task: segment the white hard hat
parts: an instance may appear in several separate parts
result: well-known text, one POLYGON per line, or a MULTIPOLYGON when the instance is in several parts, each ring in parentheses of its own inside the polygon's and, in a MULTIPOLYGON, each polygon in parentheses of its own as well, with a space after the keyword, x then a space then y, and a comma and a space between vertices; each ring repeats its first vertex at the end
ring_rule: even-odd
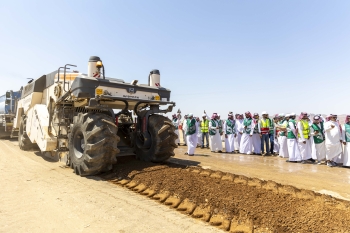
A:
POLYGON ((190 117, 193 117, 193 114, 191 113, 187 115, 190 117))
POLYGON ((260 114, 265 115, 269 114, 265 111, 264 111, 260 114))
POLYGON ((290 117, 292 115, 290 114, 286 114, 285 117, 290 117))
POLYGON ((278 113, 278 116, 283 117, 286 115, 284 113, 280 113, 279 115, 278 113))
POLYGON ((293 112, 288 115, 292 116, 295 116, 296 114, 293 112))
POLYGON ((206 117, 206 114, 202 114, 202 117, 206 117))

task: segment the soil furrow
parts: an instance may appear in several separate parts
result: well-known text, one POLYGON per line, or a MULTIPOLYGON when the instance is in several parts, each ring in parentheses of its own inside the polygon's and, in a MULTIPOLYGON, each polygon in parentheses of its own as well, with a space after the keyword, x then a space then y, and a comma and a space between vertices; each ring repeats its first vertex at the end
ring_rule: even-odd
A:
POLYGON ((350 203, 344 200, 340 200, 328 195, 320 194, 309 190, 299 189, 292 186, 282 185, 273 181, 267 181, 249 177, 194 167, 187 167, 170 163, 160 164, 147 163, 134 160, 119 162, 110 173, 101 175, 101 177, 111 182, 128 188, 136 192, 154 199, 195 218, 200 219, 220 228, 232 232, 349 232, 350 226, 350 203))

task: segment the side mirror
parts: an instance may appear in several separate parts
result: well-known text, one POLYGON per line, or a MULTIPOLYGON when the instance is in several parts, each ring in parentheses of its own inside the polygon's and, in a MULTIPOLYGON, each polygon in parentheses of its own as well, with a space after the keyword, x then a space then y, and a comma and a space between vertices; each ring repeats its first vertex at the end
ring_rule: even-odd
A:
POLYGON ((11 98, 11 92, 7 91, 6 94, 6 98, 11 98))

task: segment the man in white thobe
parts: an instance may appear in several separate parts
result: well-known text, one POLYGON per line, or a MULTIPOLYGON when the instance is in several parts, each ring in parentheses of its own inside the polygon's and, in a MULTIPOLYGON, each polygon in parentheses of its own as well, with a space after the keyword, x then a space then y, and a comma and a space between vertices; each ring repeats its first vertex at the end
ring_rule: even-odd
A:
POLYGON ((306 112, 302 112, 299 118, 299 122, 297 123, 298 135, 297 133, 298 139, 298 145, 301 156, 302 162, 303 164, 308 163, 313 163, 314 161, 312 158, 311 153, 312 153, 311 149, 310 130, 308 115, 306 112))
POLYGON ((243 122, 243 132, 240 144, 240 148, 239 152, 243 154, 247 154, 250 155, 253 151, 252 137, 253 133, 254 125, 251 113, 250 112, 246 112, 245 114, 245 118, 243 122))
POLYGON ((279 153, 280 146, 278 140, 277 129, 276 129, 278 125, 279 119, 278 114, 276 114, 273 119, 274 123, 274 136, 275 138, 274 142, 273 153, 277 156, 279 153))
POLYGON ((277 138, 279 145, 279 157, 284 158, 289 158, 287 142, 287 129, 289 118, 290 117, 285 116, 285 114, 284 113, 280 113, 278 116, 278 124, 276 124, 276 130, 278 131, 277 135, 278 134, 277 138))
POLYGON ((261 147, 261 132, 260 125, 258 123, 259 119, 259 115, 258 113, 254 113, 253 126, 252 144, 253 146, 253 154, 262 154, 261 147))
POLYGON ((324 127, 323 122, 319 121, 322 119, 317 115, 315 115, 313 119, 313 123, 310 128, 310 134, 314 143, 314 145, 315 155, 318 162, 317 164, 321 164, 326 158, 326 151, 325 142, 324 127))
POLYGON ((294 162, 294 163, 302 161, 301 160, 301 156, 298 145, 296 131, 296 126, 295 117, 296 117, 295 113, 292 113, 286 116, 286 117, 290 118, 289 119, 287 127, 287 142, 289 159, 285 161, 288 162, 294 162))
POLYGON ((235 120, 233 119, 233 115, 231 112, 228 116, 228 119, 224 122, 223 127, 223 132, 225 136, 225 149, 226 153, 230 153, 234 152, 234 138, 236 137, 236 133, 235 120))
POLYGON ((186 137, 186 127, 188 116, 188 114, 186 114, 185 113, 184 118, 181 124, 182 133, 184 146, 187 146, 186 137))
POLYGON ((325 130, 325 136, 326 154, 327 166, 331 167, 336 166, 337 166, 337 163, 333 161, 336 160, 338 156, 342 156, 342 147, 341 142, 342 144, 342 139, 340 127, 337 121, 337 115, 335 115, 331 114, 329 117, 329 121, 325 122, 324 126, 325 130))
POLYGON ((175 141, 175 145, 176 143, 179 147, 180 143, 179 136, 179 131, 178 129, 179 125, 179 121, 175 113, 174 115, 173 113, 172 117, 172 119, 173 117, 172 122, 175 128, 175 134, 177 135, 177 139, 175 141))
POLYGON ((347 115, 345 121, 345 123, 342 127, 342 135, 344 147, 343 164, 344 167, 350 167, 350 115, 347 115))
POLYGON ((186 154, 190 155, 188 156, 193 156, 195 151, 195 149, 197 146, 198 135, 197 137, 198 129, 198 125, 196 121, 193 117, 193 115, 192 113, 188 115, 187 123, 186 132, 186 140, 188 144, 188 149, 186 154))
POLYGON ((197 146, 199 147, 203 147, 202 144, 201 136, 202 137, 201 131, 201 127, 200 122, 201 124, 199 117, 194 118, 196 119, 197 129, 198 127, 197 135, 198 139, 197 140, 197 146))
POLYGON ((311 129, 312 131, 311 126, 313 125, 313 121, 312 119, 311 121, 311 117, 313 119, 313 117, 317 115, 312 116, 312 117, 310 116, 312 115, 308 115, 309 118, 307 119, 309 120, 310 134, 311 150, 311 155, 312 159, 316 162, 317 158, 316 151, 315 141, 314 143, 313 135, 311 135, 311 129))
POLYGON ((210 142, 210 146, 211 152, 215 152, 216 151, 220 153, 222 153, 222 144, 220 132, 218 117, 217 113, 214 113, 211 118, 210 122, 209 123, 209 128, 210 142))
POLYGON ((225 140, 225 138, 223 132, 223 120, 221 120, 221 118, 220 114, 217 114, 217 120, 219 124, 219 131, 221 138, 222 142, 226 141, 225 140))
POLYGON ((236 152, 239 152, 241 139, 243 132, 244 127, 243 124, 243 115, 239 114, 236 114, 235 126, 236 128, 236 137, 234 139, 234 147, 236 152))

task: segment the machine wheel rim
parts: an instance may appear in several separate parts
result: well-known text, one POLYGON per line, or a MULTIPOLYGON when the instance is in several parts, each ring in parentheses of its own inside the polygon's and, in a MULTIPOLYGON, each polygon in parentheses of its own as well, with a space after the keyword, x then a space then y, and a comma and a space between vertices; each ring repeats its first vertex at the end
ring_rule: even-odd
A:
POLYGON ((75 132, 73 140, 74 153, 75 157, 77 157, 79 159, 83 156, 84 152, 85 144, 85 139, 82 131, 80 130, 79 130, 75 132))

